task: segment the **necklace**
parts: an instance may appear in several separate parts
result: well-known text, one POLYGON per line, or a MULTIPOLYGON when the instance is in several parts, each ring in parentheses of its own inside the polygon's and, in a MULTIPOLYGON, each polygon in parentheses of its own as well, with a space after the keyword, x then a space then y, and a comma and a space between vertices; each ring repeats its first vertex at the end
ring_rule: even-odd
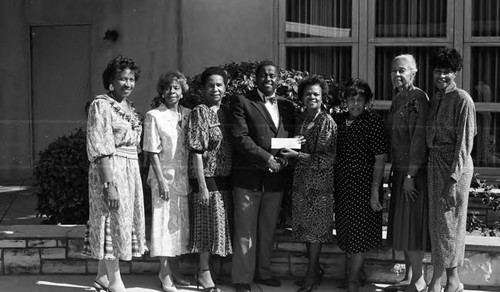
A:
POLYGON ((355 120, 350 120, 346 119, 345 122, 346 126, 351 126, 352 124, 355 120))
POLYGON ((320 112, 317 112, 313 118, 308 122, 308 119, 308 117, 307 115, 303 122, 301 128, 301 135, 305 135, 306 132, 310 130, 310 129, 314 127, 315 123, 314 123, 316 118, 317 118, 320 112), (307 121, 307 125, 306 127, 306 123, 307 121))

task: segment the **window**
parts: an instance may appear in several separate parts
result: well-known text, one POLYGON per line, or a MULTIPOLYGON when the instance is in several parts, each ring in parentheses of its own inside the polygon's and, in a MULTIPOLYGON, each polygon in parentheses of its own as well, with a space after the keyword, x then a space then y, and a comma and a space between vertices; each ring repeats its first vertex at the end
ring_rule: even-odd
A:
POLYGON ((395 93, 390 80, 390 69, 391 61, 397 54, 408 53, 414 55, 417 61, 418 71, 415 84, 426 92, 432 98, 434 91, 432 76, 431 59, 438 49, 445 46, 454 47, 464 56, 464 67, 456 80, 459 86, 469 92, 476 104, 478 129, 473 156, 477 172, 484 175, 500 176, 500 1, 496 0, 341 0, 279 0, 279 64, 287 68, 301 70, 324 75, 333 75, 338 80, 342 81, 350 77, 359 77, 368 81, 375 91, 375 109, 383 111, 389 109, 391 100, 395 93))
POLYGON ((308 72, 342 79, 357 74, 356 62, 357 51, 357 22, 352 19, 357 16, 356 11, 358 0, 280 0, 280 6, 286 9, 280 9, 281 24, 279 43, 281 57, 279 62, 280 66, 308 72))

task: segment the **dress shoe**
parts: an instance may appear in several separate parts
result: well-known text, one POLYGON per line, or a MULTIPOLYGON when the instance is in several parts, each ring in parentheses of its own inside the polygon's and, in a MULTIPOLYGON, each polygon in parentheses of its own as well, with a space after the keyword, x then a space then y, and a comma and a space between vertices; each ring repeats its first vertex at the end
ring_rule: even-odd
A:
POLYGON ((235 284, 236 292, 251 292, 250 284, 235 284))
POLYGON ((202 277, 199 275, 205 273, 205 272, 211 277, 209 268, 204 270, 199 270, 195 276, 197 283, 197 289, 199 290, 201 285, 202 289, 202 291, 207 292, 222 292, 220 289, 215 286, 205 287, 202 282, 202 277))
POLYGON ((96 280, 95 282, 94 280, 94 287, 97 292, 98 292, 105 291, 103 292, 109 291, 108 288, 109 287, 106 287, 100 283, 96 280))
POLYGON ((396 283, 396 284, 386 287, 381 290, 384 292, 396 292, 403 291, 409 286, 406 284, 402 284, 396 283))
MULTIPOLYGON (((415 282, 412 286, 411 284, 413 291, 414 292, 426 292, 428 290, 428 286, 426 284, 421 288, 420 289, 418 288, 416 283, 415 282)), ((408 287, 410 287, 409 285, 408 287)))
POLYGON ((256 283, 268 286, 277 287, 281 286, 281 281, 275 278, 269 278, 267 279, 254 279, 254 280, 256 283))
POLYGON ((158 277, 161 283, 162 289, 165 292, 177 292, 176 286, 173 283, 173 279, 172 281, 171 275, 167 275, 166 279, 167 278, 170 278, 171 282, 169 286, 169 284, 164 282, 162 278, 160 273, 159 272, 158 277))
POLYGON ((180 278, 174 277, 172 274, 172 279, 173 283, 177 286, 190 286, 191 284, 191 282, 187 280, 180 278))

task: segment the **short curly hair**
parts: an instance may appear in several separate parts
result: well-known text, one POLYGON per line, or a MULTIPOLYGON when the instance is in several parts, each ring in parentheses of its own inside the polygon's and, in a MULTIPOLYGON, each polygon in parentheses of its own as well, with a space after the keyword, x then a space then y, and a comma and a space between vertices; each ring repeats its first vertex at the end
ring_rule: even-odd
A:
POLYGON ((228 77, 226 71, 220 67, 208 67, 202 72, 201 77, 201 83, 203 87, 205 87, 209 77, 215 75, 221 76, 223 79, 225 85, 227 86, 228 81, 228 77))
POLYGON ((181 87, 181 89, 183 93, 187 92, 189 88, 186 77, 181 72, 177 71, 173 72, 169 72, 160 76, 160 77, 157 84, 156 89, 160 97, 164 93, 166 89, 172 82, 177 81, 181 87))
POLYGON ((140 77, 140 68, 133 59, 120 55, 119 55, 114 58, 108 63, 106 68, 102 74, 102 79, 103 85, 106 90, 109 90, 110 85, 116 76, 118 72, 120 72, 126 69, 130 69, 134 74, 136 82, 140 77))
POLYGON ((446 47, 440 49, 435 56, 434 61, 434 68, 446 68, 450 69, 455 72, 461 71, 463 64, 463 60, 461 54, 457 50, 453 48, 446 47))
POLYGON ((310 76, 305 78, 299 83, 298 88, 298 95, 299 99, 303 99, 304 92, 307 88, 314 85, 318 85, 320 86, 323 99, 328 95, 329 87, 326 81, 321 77, 317 75, 312 75, 310 76))
POLYGON ((365 98, 365 102, 369 102, 372 99, 373 95, 372 91, 368 83, 362 79, 356 78, 357 79, 352 79, 348 80, 344 86, 343 94, 343 98, 345 102, 346 101, 348 97, 353 96, 359 95, 365 98))

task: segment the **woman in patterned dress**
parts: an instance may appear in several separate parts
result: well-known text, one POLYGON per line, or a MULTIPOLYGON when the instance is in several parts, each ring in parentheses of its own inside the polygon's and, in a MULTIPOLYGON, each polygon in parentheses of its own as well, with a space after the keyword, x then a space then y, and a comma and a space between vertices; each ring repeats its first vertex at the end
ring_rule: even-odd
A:
POLYGON ((335 220, 339 246, 344 251, 350 255, 349 292, 355 292, 359 289, 365 252, 380 246, 382 242, 382 226, 381 183, 384 170, 386 153, 388 152, 388 144, 387 137, 381 117, 365 108, 372 97, 372 92, 368 84, 364 80, 357 79, 348 83, 344 92, 344 96, 348 111, 334 117, 338 127, 336 164, 335 173, 335 220))
POLYGON ((322 110, 323 97, 328 95, 328 86, 325 80, 313 75, 305 79, 299 84, 298 91, 306 110, 299 119, 296 135, 305 141, 302 145, 300 152, 287 148, 281 150, 281 154, 288 158, 294 157, 297 161, 295 168, 292 192, 292 227, 294 238, 307 243, 309 254, 309 263, 305 278, 297 292, 313 291, 319 283, 323 275, 319 261, 319 257, 323 243, 332 241, 333 236, 332 232, 333 216, 334 162, 337 131, 337 127, 333 119, 327 112, 322 110))
POLYGON ((147 181, 152 191, 152 207, 153 211, 151 233, 151 256, 160 258, 160 270, 158 275, 164 291, 177 291, 175 285, 185 286, 190 283, 183 279, 178 271, 177 256, 188 253, 189 237, 188 175, 188 152, 184 144, 185 138, 185 128, 189 118, 190 110, 179 105, 180 100, 188 89, 187 81, 183 74, 178 72, 170 72, 160 77, 157 86, 157 91, 160 98, 155 100, 155 108, 146 113, 144 125, 144 137, 143 150, 149 153, 151 164, 147 181))
POLYGON ((383 291, 396 291, 403 290, 407 292, 421 291, 426 289, 426 283, 422 273, 422 262, 425 251, 430 251, 430 241, 428 227, 427 162, 426 131, 429 104, 429 100, 425 92, 413 85, 413 81, 417 70, 416 61, 412 55, 399 55, 392 60, 391 79, 394 87, 398 89, 398 93, 393 99, 387 122, 391 140, 392 173, 391 180, 391 196, 388 225, 387 240, 388 246, 398 250, 404 250, 406 271, 404 279, 392 286, 387 287, 383 291))
POLYGON ((211 254, 224 257, 232 253, 229 218, 232 211, 231 204, 231 194, 230 173, 232 165, 232 146, 230 138, 229 108, 221 103, 226 91, 227 75, 220 67, 209 67, 201 74, 201 82, 204 88, 205 99, 203 104, 196 106, 191 113, 187 133, 187 147, 190 152, 190 181, 193 192, 190 199, 191 213, 191 236, 190 241, 191 252, 199 254, 199 265, 197 275, 198 285, 202 286, 204 291, 213 292, 220 291, 215 285, 211 276, 209 263, 211 254))
POLYGON ((99 260, 98 270, 94 285, 97 291, 126 291, 120 274, 119 260, 131 261, 132 256, 141 256, 146 250, 143 195, 138 159, 139 145, 142 128, 141 123, 129 98, 140 75, 140 70, 134 60, 122 56, 118 56, 109 62, 102 76, 106 94, 97 96, 90 105, 88 113, 87 130, 87 154, 90 161, 89 174, 89 218, 88 245, 83 252, 99 260))
POLYGON ((431 101, 427 134, 427 144, 429 148, 428 178, 429 204, 429 221, 431 241, 432 259, 434 270, 432 279, 429 285, 429 291, 439 292, 441 288, 441 280, 444 270, 446 270, 447 280, 444 292, 463 291, 463 285, 460 281, 457 268, 464 260, 465 240, 468 200, 469 189, 473 173, 473 162, 471 156, 474 137, 477 132, 474 102, 467 92, 457 87, 454 81, 456 74, 462 69, 462 57, 455 49, 443 48, 436 54, 433 77, 435 86, 437 90, 434 97, 431 101))

